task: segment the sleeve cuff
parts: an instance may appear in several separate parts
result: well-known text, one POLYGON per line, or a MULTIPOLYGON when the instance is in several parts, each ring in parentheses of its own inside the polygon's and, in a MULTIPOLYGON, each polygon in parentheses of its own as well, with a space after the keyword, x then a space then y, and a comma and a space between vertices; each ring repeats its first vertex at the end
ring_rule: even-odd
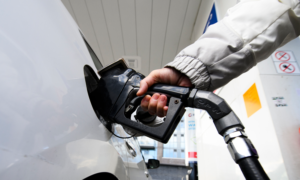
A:
POLYGON ((195 84, 195 88, 202 90, 208 90, 210 85, 210 77, 205 65, 199 60, 197 58, 190 56, 184 55, 180 55, 179 53, 179 55, 175 57, 174 61, 173 61, 169 63, 164 67, 171 67, 179 71, 187 76, 191 81, 194 86, 195 84))

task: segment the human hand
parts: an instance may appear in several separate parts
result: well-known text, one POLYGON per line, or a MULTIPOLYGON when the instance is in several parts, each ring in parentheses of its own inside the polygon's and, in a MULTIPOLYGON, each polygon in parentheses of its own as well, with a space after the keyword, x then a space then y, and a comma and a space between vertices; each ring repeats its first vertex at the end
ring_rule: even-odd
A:
MULTIPOLYGON (((156 70, 152 71, 149 75, 140 82, 140 88, 138 92, 137 91, 137 96, 140 96, 146 93, 149 87, 150 87, 154 84, 159 83, 173 85, 180 86, 189 87, 193 86, 190 80, 187 76, 176 70, 172 68, 163 68, 156 70)), ((150 95, 146 95, 141 102, 141 106, 144 111, 148 111, 150 113, 149 114, 153 115, 157 114, 157 116, 162 117, 166 116, 168 108, 166 105, 167 101, 167 99, 166 95, 161 95, 157 93, 156 93, 151 97, 150 95)))

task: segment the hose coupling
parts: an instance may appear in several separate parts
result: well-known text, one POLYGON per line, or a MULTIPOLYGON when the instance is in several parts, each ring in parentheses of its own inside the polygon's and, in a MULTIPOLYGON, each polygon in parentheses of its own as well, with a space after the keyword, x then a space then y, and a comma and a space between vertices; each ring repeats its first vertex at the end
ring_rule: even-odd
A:
POLYGON ((236 163, 241 159, 248 157, 254 157, 258 158, 258 154, 255 148, 250 140, 246 137, 245 137, 239 136, 241 137, 236 137, 229 142, 227 146, 228 149, 233 159, 236 163))
POLYGON ((232 128, 226 131, 223 136, 225 143, 227 144, 232 140, 237 137, 246 137, 247 139, 247 134, 245 133, 243 129, 238 127, 239 128, 232 128))

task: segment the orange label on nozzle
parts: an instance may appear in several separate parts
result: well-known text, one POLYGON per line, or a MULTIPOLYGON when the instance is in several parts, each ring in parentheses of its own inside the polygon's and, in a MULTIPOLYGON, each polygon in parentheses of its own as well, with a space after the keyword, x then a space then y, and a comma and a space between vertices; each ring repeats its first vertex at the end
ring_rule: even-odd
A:
POLYGON ((244 94, 243 96, 247 113, 247 116, 248 118, 256 112, 262 107, 261 104, 258 93, 255 82, 244 94))

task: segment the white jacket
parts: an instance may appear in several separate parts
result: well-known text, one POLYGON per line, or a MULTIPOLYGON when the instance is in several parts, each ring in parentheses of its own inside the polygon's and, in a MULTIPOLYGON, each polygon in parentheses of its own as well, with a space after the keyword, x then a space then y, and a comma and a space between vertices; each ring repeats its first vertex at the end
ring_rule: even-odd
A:
POLYGON ((236 5, 228 10, 226 17, 219 22, 209 27, 206 32, 194 43, 184 49, 176 56, 174 60, 166 65, 166 67, 172 67, 180 71, 188 76, 197 89, 206 90, 214 90, 224 85, 234 78, 247 71, 261 61, 265 59, 279 47, 300 35, 300 9, 299 0, 245 0, 236 5))

